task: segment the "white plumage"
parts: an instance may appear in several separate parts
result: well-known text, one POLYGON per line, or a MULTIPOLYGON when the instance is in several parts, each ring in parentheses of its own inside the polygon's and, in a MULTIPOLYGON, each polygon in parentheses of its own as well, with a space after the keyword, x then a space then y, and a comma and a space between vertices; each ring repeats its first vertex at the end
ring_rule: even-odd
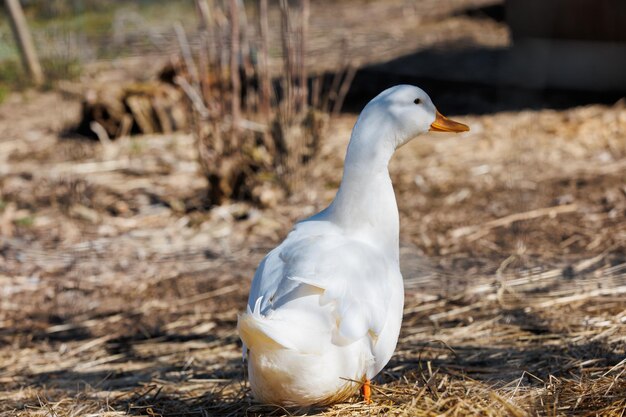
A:
POLYGON ((450 131, 469 130, 466 126, 447 119, 437 112, 428 95, 417 87, 403 85, 384 90, 365 107, 354 128, 346 156, 344 173, 339 191, 330 206, 318 214, 298 223, 284 241, 264 258, 254 275, 246 313, 240 316, 238 326, 247 354, 250 384, 256 399, 265 403, 303 406, 341 401, 354 394, 361 384, 377 375, 390 359, 396 346, 402 318, 403 298, 403 284, 399 264, 399 224, 397 207, 387 165, 395 149, 416 136, 429 130, 450 131))

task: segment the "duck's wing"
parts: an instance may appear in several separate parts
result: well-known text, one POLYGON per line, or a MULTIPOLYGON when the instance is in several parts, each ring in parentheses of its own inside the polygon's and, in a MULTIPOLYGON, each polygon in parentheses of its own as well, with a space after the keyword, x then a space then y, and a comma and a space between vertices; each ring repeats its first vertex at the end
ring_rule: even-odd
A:
POLYGON ((391 268, 388 261, 378 249, 361 241, 347 237, 333 227, 316 221, 316 225, 299 225, 282 244, 267 255, 260 265, 254 277, 249 299, 249 307, 251 311, 257 309, 263 316, 271 316, 299 298, 315 294, 319 294, 319 307, 330 305, 336 327, 333 331, 335 343, 350 343, 369 334, 374 341, 382 330, 387 320, 391 290, 389 276, 391 268))

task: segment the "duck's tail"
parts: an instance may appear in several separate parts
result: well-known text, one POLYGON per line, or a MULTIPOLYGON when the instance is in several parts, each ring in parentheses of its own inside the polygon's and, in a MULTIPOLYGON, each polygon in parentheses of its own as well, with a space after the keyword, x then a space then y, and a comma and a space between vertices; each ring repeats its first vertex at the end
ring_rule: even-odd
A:
MULTIPOLYGON (((238 332, 244 344, 244 352, 248 358, 248 374, 252 391, 257 400, 266 403, 294 406, 306 406, 314 404, 326 404, 342 400, 353 394, 360 384, 351 380, 360 378, 363 374, 364 365, 361 358, 363 347, 362 343, 355 343, 345 346, 338 346, 332 343, 328 322, 324 315, 312 312, 313 308, 300 308, 273 310, 264 315, 260 311, 260 301, 256 301, 255 308, 238 317, 238 332)), ((319 307, 319 300, 310 299, 311 306, 319 307)))
POLYGON ((244 345, 244 357, 247 348, 254 349, 258 351, 284 349, 306 353, 314 353, 320 349, 320 343, 331 336, 322 334, 321 330, 316 326, 312 326, 313 320, 305 314, 298 312, 294 312, 284 315, 273 314, 265 317, 260 311, 261 297, 256 302, 253 310, 248 306, 247 312, 238 316, 238 331, 244 345))
POLYGON ((246 348, 263 349, 294 349, 296 348, 287 337, 293 329, 289 329, 285 328, 285 323, 265 317, 260 312, 261 297, 256 302, 253 310, 248 306, 247 312, 238 316, 238 331, 244 346, 244 356, 246 348))

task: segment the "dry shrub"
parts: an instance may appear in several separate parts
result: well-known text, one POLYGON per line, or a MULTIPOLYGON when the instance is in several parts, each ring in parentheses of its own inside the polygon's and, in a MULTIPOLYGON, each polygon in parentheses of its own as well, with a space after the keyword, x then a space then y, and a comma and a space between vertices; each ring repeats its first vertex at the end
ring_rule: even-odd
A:
POLYGON ((224 129, 219 122, 197 124, 196 132, 198 143, 200 164, 209 184, 209 201, 213 204, 218 204, 230 199, 250 201, 266 206, 272 206, 285 197, 294 184, 300 181, 308 163, 318 151, 327 118, 323 113, 310 110, 295 123, 286 124, 274 119, 268 132, 246 130, 238 131, 228 128, 224 129))
MULTIPOLYGON (((280 35, 282 51, 279 76, 274 76, 270 68, 269 13, 267 1, 260 1, 255 13, 259 25, 250 24, 244 7, 236 0, 228 1, 228 6, 197 0, 198 8, 204 23, 198 50, 194 52, 181 26, 176 28, 182 56, 173 80, 184 90, 192 104, 200 163, 209 185, 208 197, 211 204, 219 204, 228 200, 243 200, 266 206, 272 206, 289 194, 294 185, 306 175, 307 165, 318 153, 328 119, 329 99, 321 100, 321 78, 309 79, 305 65, 309 1, 303 0, 295 7, 282 0, 276 11, 280 17, 280 35)), ((333 105, 339 104, 351 78, 348 74, 334 86, 333 105)))

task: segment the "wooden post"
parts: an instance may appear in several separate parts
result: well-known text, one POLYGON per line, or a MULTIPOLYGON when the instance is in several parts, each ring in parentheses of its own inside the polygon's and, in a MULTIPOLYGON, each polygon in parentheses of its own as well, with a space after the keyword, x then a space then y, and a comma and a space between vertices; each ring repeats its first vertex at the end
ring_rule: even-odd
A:
POLYGON ((19 0, 5 0, 6 7, 9 14, 9 18, 13 32, 19 48, 21 57, 24 65, 27 69, 35 85, 39 86, 43 84, 44 78, 41 66, 38 59, 31 35, 22 9, 19 0))

